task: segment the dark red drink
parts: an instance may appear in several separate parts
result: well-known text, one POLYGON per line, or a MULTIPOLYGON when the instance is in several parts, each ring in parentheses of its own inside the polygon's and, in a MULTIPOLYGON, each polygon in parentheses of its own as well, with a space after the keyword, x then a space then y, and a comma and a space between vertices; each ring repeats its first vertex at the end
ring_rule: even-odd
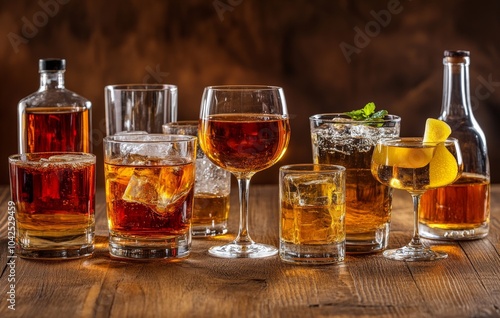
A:
POLYGON ((172 163, 172 165, 156 164, 148 159, 149 166, 139 165, 120 165, 121 159, 114 161, 105 162, 105 170, 108 220, 110 232, 112 236, 127 238, 138 237, 142 239, 169 239, 188 233, 190 228, 194 190, 194 163, 172 163))
POLYGON ((95 225, 94 212, 95 180, 95 156, 91 154, 79 153, 37 153, 11 156, 9 160, 12 201, 16 202, 16 224, 17 252, 22 256, 40 258, 67 258, 78 257, 91 254, 94 248, 94 229, 95 225))

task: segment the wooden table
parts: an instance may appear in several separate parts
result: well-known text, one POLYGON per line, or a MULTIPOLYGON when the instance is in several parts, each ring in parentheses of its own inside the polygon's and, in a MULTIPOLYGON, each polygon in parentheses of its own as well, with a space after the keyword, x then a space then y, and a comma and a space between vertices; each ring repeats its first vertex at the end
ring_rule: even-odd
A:
MULTIPOLYGON (((132 262, 110 259, 107 250, 107 235, 103 189, 97 192, 97 251, 93 257, 70 261, 34 261, 16 258, 14 270, 4 265, 0 280, 0 317, 273 317, 377 316, 382 317, 500 317, 500 196, 500 184, 492 187, 492 209, 491 232, 486 239, 467 242, 431 242, 435 249, 446 251, 450 257, 441 261, 408 263, 387 260, 380 254, 357 256, 348 255, 344 264, 306 267, 281 263, 277 257, 261 259, 221 259, 208 256, 207 251, 209 247, 234 238, 238 219, 236 190, 232 192, 230 227, 230 234, 216 239, 197 239, 193 241, 192 254, 188 259, 178 262, 132 262), (15 311, 10 310, 8 300, 11 294, 15 294, 15 311), (9 276, 16 278, 13 293, 10 287, 9 276)), ((278 245, 278 190, 276 185, 253 185, 251 189, 250 212, 250 232, 256 241, 278 245)), ((408 242, 411 235, 411 198, 406 192, 395 191, 390 247, 399 247, 408 242)), ((7 264, 6 211, 10 196, 8 187, 0 187, 0 206, 3 217, 0 246, 2 264, 7 264)))

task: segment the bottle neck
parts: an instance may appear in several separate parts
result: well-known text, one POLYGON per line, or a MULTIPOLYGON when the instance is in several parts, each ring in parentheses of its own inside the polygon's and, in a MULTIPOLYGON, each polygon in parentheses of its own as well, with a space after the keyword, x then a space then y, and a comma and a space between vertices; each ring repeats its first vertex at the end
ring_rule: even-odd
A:
POLYGON ((40 75, 40 88, 39 90, 41 91, 49 89, 63 89, 64 87, 64 72, 62 71, 58 71, 56 72, 41 72, 40 75))
POLYGON ((443 62, 444 66, 443 99, 442 103, 441 118, 445 120, 447 119, 460 118, 467 118, 472 116, 470 98, 469 75, 469 57, 445 57, 443 62))

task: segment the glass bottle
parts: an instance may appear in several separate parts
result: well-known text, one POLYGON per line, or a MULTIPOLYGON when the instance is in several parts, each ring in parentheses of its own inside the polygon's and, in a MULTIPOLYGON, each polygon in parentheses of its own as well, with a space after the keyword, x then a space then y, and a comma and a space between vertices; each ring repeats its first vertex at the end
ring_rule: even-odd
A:
POLYGON ((462 176, 453 184, 446 187, 428 191, 422 196, 419 228, 421 236, 432 239, 453 240, 467 240, 483 238, 488 235, 490 223, 490 174, 486 140, 483 132, 473 115, 470 101, 469 78, 470 53, 466 51, 445 51, 443 60, 444 68, 443 102, 439 118, 449 124, 452 130, 451 136, 459 140, 463 158, 464 168, 462 176))
POLYGON ((24 98, 18 103, 18 145, 20 153, 65 151, 63 152, 91 152, 91 102, 84 98, 66 89, 64 85, 64 74, 66 67, 66 59, 39 59, 40 86, 39 90, 24 98))

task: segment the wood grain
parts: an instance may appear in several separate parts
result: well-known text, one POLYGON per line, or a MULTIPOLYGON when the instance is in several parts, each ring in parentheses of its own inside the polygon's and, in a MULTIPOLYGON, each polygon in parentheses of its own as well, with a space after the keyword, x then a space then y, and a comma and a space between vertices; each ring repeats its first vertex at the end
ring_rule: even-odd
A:
MULTIPOLYGON (((3 265, 0 280, 0 290, 3 296, 0 305, 0 317, 265 317, 355 317, 483 317, 500 316, 500 232, 499 201, 500 185, 494 185, 492 193, 492 213, 491 232, 486 239, 466 242, 445 242, 429 241, 436 249, 446 251, 450 256, 442 261, 407 263, 387 260, 380 254, 358 256, 348 255, 343 264, 322 266, 298 266, 281 263, 277 257, 261 259, 221 259, 208 256, 207 249, 211 246, 232 240, 235 236, 238 224, 237 193, 233 191, 231 201, 230 234, 220 238, 194 240, 191 257, 179 262, 156 261, 134 262, 112 259, 107 252, 107 230, 103 190, 99 191, 97 197, 97 251, 93 257, 71 261, 37 261, 16 259, 15 275, 16 281, 16 312, 9 310, 6 298, 8 290, 8 267, 3 265)), ((276 185, 251 186, 250 211, 250 233, 255 241, 278 245, 278 190, 276 185)), ((412 229, 411 200, 407 193, 395 191, 390 243, 391 247, 401 246, 409 241, 412 229)), ((6 227, 3 222, 0 243, 0 264, 7 264, 7 248, 6 227)), ((9 187, 0 187, 0 195, 2 216, 7 210, 9 187)))

